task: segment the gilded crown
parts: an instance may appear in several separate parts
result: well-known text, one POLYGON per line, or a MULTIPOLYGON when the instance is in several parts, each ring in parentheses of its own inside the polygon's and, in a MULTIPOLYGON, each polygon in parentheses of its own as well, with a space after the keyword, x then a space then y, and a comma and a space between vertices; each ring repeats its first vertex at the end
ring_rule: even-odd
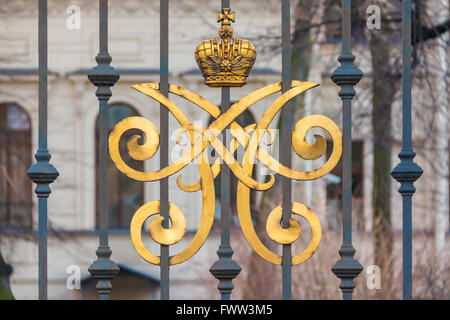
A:
POLYGON ((228 8, 224 8, 218 15, 217 22, 221 22, 222 24, 219 30, 219 38, 216 38, 204 41, 196 48, 195 55, 196 60, 205 80, 205 84, 211 87, 240 87, 246 85, 246 80, 253 66, 256 59, 256 51, 254 46, 250 41, 238 38, 233 38, 233 29, 230 22, 235 22, 235 13, 228 8))

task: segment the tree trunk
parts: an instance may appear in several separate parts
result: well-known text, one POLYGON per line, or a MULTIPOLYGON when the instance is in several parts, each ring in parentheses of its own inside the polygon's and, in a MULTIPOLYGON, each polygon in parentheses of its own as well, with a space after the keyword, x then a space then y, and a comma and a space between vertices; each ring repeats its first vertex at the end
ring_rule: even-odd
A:
MULTIPOLYGON (((448 83, 448 65, 446 52, 447 48, 448 33, 440 36, 435 42, 435 46, 434 50, 438 60, 438 64, 441 69, 437 73, 434 80, 435 81, 436 103, 437 107, 435 120, 436 124, 436 159, 441 159, 436 164, 437 185, 436 200, 436 212, 434 232, 435 240, 435 248, 437 268, 436 269, 436 278, 442 277, 444 271, 446 258, 445 251, 445 240, 449 222, 448 218, 449 210, 449 187, 448 138, 448 130, 447 126, 448 118, 448 83)), ((448 0, 440 6, 433 9, 438 22, 448 21, 449 12, 443 8, 448 8, 450 4, 448 0)), ((441 281, 440 286, 445 282, 441 281)))
MULTIPOLYGON (((392 260, 393 238, 391 222, 391 179, 390 172, 392 168, 391 159, 392 152, 391 119, 392 104, 400 82, 399 76, 400 72, 398 58, 396 60, 391 37, 393 33, 389 30, 395 30, 395 26, 388 26, 388 22, 383 24, 380 30, 370 30, 370 50, 372 58, 372 126, 374 143, 373 190, 373 223, 375 264, 381 267, 382 273, 382 283, 389 283, 390 268, 392 260)), ((382 0, 375 2, 381 7, 383 15, 389 14, 382 0)))

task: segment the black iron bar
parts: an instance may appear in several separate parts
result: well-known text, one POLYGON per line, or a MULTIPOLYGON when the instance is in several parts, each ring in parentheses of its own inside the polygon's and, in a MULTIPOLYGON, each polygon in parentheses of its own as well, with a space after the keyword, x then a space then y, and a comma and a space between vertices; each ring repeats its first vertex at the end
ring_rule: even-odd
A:
MULTIPOLYGON (((39 149, 43 151, 47 149, 47 139, 48 97, 48 22, 47 13, 48 15, 47 0, 39 2, 38 25, 39 31, 38 30, 39 70, 39 132, 38 143, 39 149)), ((47 240, 48 214, 47 209, 47 198, 38 196, 38 208, 39 212, 38 217, 38 247, 39 253, 38 257, 39 271, 39 300, 46 300, 48 296, 47 289, 48 291, 47 240)))
POLYGON ((40 300, 46 300, 48 296, 47 237, 48 220, 47 209, 47 200, 51 191, 49 185, 57 178, 58 174, 57 170, 49 163, 51 156, 47 148, 47 144, 48 92, 48 30, 47 17, 48 13, 47 6, 47 0, 39 0, 38 5, 38 39, 39 83, 39 107, 38 116, 39 120, 38 141, 38 149, 35 155, 36 162, 29 169, 27 173, 30 178, 36 185, 35 192, 38 198, 38 296, 40 300))
MULTIPOLYGON (((230 246, 230 215, 231 211, 230 196, 230 170, 226 163, 222 164, 221 171, 221 179, 220 183, 221 187, 220 191, 221 199, 221 244, 223 246, 230 246)), ((230 106, 230 88, 222 88, 221 109, 222 114, 228 110, 230 106)), ((222 135, 225 148, 227 146, 226 133, 222 135)), ((225 154, 226 150, 223 150, 223 154, 225 154)), ((224 158, 224 162, 227 161, 224 158)))
MULTIPOLYGON (((160 3, 160 92, 167 97, 169 93, 169 80, 168 33, 168 22, 169 16, 168 12, 169 4, 169 0, 161 0, 160 3)), ((161 104, 160 109, 160 167, 163 168, 168 165, 168 153, 169 118, 168 109, 161 104)), ((169 274, 169 246, 165 245, 161 245, 160 262, 161 260, 160 270, 161 286, 160 284, 161 296, 161 300, 169 300, 169 294, 170 281, 169 274)), ((165 219, 163 222, 163 228, 169 228, 169 203, 168 188, 169 178, 160 180, 160 213, 165 219)))
MULTIPOLYGON (((108 246, 108 225, 109 219, 107 186, 108 186, 107 163, 108 159, 107 146, 107 139, 108 131, 107 122, 108 100, 104 99, 100 99, 99 102, 99 168, 99 200, 100 216, 99 214, 100 221, 99 225, 100 237, 100 245, 104 246, 108 246)), ((99 28, 99 39, 100 55, 104 55, 108 54, 108 14, 107 1, 100 1, 99 6, 100 19, 99 28)))
POLYGON ((39 133, 38 140, 39 148, 46 149, 47 147, 47 123, 48 85, 48 40, 47 1, 45 0, 39 0, 38 25, 38 40, 39 62, 39 133))
POLYGON ((108 52, 108 0, 99 0, 99 46, 100 50, 96 58, 97 65, 88 76, 89 80, 97 87, 96 94, 99 101, 99 114, 98 118, 99 126, 99 142, 98 149, 99 155, 98 159, 99 163, 98 185, 99 213, 99 246, 96 252, 98 259, 91 264, 89 271, 97 282, 96 288, 101 300, 108 300, 112 289, 111 280, 119 273, 119 267, 110 258, 112 252, 109 246, 108 236, 109 222, 108 195, 108 176, 107 172, 108 160, 108 149, 107 145, 108 137, 108 123, 107 119, 108 103, 112 94, 110 88, 120 79, 114 68, 110 67, 111 57, 108 52))
POLYGON ((333 273, 341 280, 340 288, 342 292, 344 300, 351 300, 353 291, 355 287, 354 279, 360 274, 363 268, 356 259, 354 259, 355 250, 352 245, 352 131, 352 101, 356 93, 354 87, 362 78, 362 73, 354 64, 355 57, 351 51, 351 0, 342 0, 342 51, 338 60, 341 64, 333 74, 331 78, 335 83, 341 87, 339 94, 343 103, 343 155, 342 159, 343 167, 343 180, 342 184, 343 190, 342 210, 343 214, 343 241, 339 253, 341 257, 332 268, 333 273))
MULTIPOLYGON (((48 73, 48 44, 47 5, 47 1, 39 1, 39 32, 38 48, 39 50, 39 136, 38 140, 39 149, 47 150, 47 125, 48 73)), ((39 236, 38 243, 39 241, 39 300, 47 299, 48 274, 47 265, 47 228, 48 224, 47 209, 47 198, 39 198, 38 202, 39 212, 38 222, 39 236)))
POLYGON ((402 264, 403 280, 403 299, 407 300, 412 299, 412 198, 416 190, 413 183, 422 176, 423 170, 413 160, 416 154, 413 150, 412 143, 412 119, 411 108, 412 100, 411 96, 412 88, 412 77, 411 62, 412 58, 411 35, 411 0, 403 0, 402 7, 402 60, 403 58, 402 70, 402 148, 399 154, 400 162, 393 170, 391 174, 401 185, 398 191, 402 195, 403 209, 403 223, 402 232, 403 260, 402 264))
MULTIPOLYGON (((291 88, 291 54, 292 56, 290 29, 290 10, 291 0, 282 0, 282 91, 285 92, 291 88)), ((291 140, 293 121, 293 104, 290 100, 286 105, 282 112, 281 138, 280 149, 281 161, 283 165, 289 168, 291 167, 292 157, 291 147, 290 143, 283 143, 291 140)), ((292 296, 292 252, 290 243, 282 246, 282 298, 285 300, 290 300, 292 296)), ((282 228, 289 228, 292 208, 292 189, 291 180, 285 177, 281 177, 282 191, 282 228)))
MULTIPOLYGON (((210 271, 219 281, 218 289, 221 295, 221 300, 230 300, 232 290, 234 287, 232 281, 240 272, 242 268, 231 258, 234 253, 230 243, 230 224, 231 220, 230 195, 231 182, 230 175, 230 170, 226 162, 226 157, 221 165, 220 182, 221 193, 220 191, 221 217, 221 243, 217 252, 219 258, 210 269, 210 271)), ((230 87, 222 87, 221 108, 221 114, 225 113, 230 107, 230 87)), ((225 8, 230 8, 230 0, 221 0, 222 10, 225 8)), ((224 147, 227 148, 226 128, 222 135, 224 147)))

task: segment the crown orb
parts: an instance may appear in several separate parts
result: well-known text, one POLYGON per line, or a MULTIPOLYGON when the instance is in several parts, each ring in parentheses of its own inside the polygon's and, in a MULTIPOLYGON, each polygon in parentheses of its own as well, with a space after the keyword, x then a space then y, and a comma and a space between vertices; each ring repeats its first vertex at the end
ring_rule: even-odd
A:
POLYGON ((226 8, 218 15, 218 22, 222 23, 219 32, 219 38, 216 38, 204 41, 198 45, 195 51, 195 58, 205 80, 205 84, 211 87, 241 87, 245 85, 249 74, 256 60, 256 51, 254 45, 248 40, 237 38, 232 39, 234 31, 230 23, 235 21, 235 14, 230 9, 226 8))
POLYGON ((219 35, 221 39, 231 39, 233 35, 234 32, 232 27, 227 25, 224 25, 220 27, 219 31, 219 35))

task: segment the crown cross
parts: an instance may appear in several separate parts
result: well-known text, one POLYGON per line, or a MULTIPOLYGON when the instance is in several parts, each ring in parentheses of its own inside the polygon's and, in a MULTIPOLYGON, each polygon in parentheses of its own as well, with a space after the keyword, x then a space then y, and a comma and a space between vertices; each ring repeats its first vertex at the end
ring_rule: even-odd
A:
POLYGON ((219 12, 217 22, 222 22, 222 25, 231 25, 231 22, 235 22, 235 12, 231 12, 231 9, 229 8, 224 8, 222 11, 222 13, 219 12))

